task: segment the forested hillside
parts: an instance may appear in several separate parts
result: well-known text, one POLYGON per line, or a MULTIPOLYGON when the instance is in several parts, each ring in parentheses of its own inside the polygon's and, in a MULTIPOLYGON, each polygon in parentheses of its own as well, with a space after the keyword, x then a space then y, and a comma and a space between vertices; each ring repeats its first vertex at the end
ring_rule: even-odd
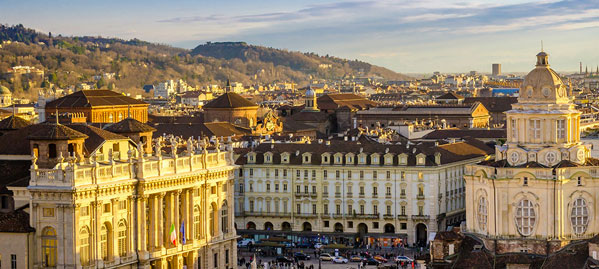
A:
POLYGON ((246 84, 259 84, 275 82, 292 81, 302 85, 314 78, 338 78, 346 76, 370 76, 375 75, 390 79, 403 79, 407 77, 384 68, 357 61, 352 61, 326 56, 320 56, 310 53, 292 52, 235 42, 207 43, 190 50, 133 39, 125 40, 114 38, 90 37, 67 37, 50 33, 40 33, 21 25, 13 26, 0 25, 0 75, 15 66, 32 66, 45 71, 44 79, 35 79, 24 76, 17 79, 0 76, 0 85, 4 85, 17 94, 30 95, 37 89, 54 85, 61 87, 87 82, 91 82, 103 88, 115 88, 126 90, 140 89, 144 84, 154 84, 169 79, 184 79, 191 85, 200 85, 210 83, 223 83, 228 79, 246 84), (96 81, 92 77, 103 73, 115 73, 115 77, 111 79, 96 81))

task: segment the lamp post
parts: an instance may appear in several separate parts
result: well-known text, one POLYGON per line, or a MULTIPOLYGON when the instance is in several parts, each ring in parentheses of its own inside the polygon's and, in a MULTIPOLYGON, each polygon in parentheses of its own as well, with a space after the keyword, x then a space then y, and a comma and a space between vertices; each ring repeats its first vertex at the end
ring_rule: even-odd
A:
POLYGON ((318 265, 318 269, 321 269, 321 257, 320 259, 321 248, 317 248, 317 253, 318 265))

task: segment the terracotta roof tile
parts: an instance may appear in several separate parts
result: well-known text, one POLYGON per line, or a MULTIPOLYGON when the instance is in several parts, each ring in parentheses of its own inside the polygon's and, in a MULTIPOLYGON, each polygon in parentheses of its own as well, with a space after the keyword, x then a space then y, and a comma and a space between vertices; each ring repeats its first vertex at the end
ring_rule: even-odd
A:
POLYGON ((147 103, 121 94, 110 90, 82 90, 54 100, 46 104, 46 108, 74 108, 89 107, 112 106, 119 105, 123 106, 130 105, 148 105, 147 103))
POLYGON ((13 211, 5 213, 0 212, 0 232, 13 233, 24 233, 35 232, 34 228, 30 226, 29 222, 30 220, 29 214, 22 209, 18 209, 13 211))
POLYGON ((258 104, 253 103, 236 93, 232 92, 227 92, 203 106, 204 109, 209 108, 207 109, 216 108, 233 108, 258 107, 258 104))
POLYGON ((152 132, 156 131, 156 129, 135 119, 129 117, 119 122, 111 125, 104 128, 106 130, 113 133, 137 133, 152 132))

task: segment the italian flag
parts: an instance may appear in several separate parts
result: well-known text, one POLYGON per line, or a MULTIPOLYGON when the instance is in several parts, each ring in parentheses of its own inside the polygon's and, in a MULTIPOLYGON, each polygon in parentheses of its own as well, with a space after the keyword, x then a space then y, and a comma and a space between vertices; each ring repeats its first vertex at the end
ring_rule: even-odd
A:
POLYGON ((174 224, 171 224, 170 233, 170 239, 173 245, 176 246, 177 246, 177 235, 176 231, 175 226, 174 224))

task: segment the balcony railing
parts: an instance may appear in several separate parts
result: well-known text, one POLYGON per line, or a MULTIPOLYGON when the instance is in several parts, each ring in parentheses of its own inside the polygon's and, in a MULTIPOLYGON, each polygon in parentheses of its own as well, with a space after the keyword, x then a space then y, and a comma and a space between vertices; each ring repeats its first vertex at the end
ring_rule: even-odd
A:
POLYGON ((377 219, 379 218, 379 214, 377 213, 373 214, 355 214, 351 215, 351 217, 361 219, 377 219))
POLYGON ((385 214, 383 215, 384 219, 393 219, 394 217, 394 215, 390 214, 385 214))
POLYGON ((430 218, 430 216, 428 215, 412 215, 412 220, 429 220, 430 218))
POLYGON ((418 194, 417 197, 417 199, 425 199, 425 196, 422 194, 418 194))
POLYGON ((406 220, 409 218, 407 217, 409 216, 400 214, 396 217, 398 217, 398 220, 406 220))

